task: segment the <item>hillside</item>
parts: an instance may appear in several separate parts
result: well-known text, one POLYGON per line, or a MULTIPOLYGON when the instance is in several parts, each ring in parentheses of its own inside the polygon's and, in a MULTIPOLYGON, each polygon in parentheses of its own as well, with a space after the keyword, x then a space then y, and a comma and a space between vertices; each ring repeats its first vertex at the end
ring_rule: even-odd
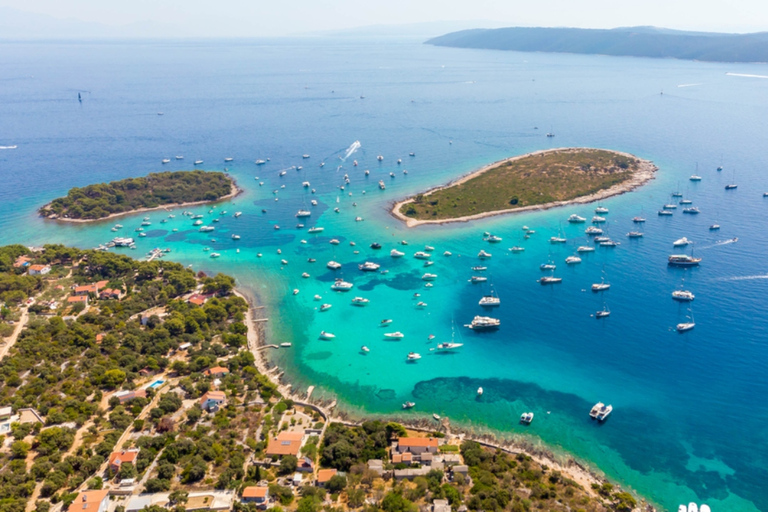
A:
POLYGON ((430 39, 425 43, 430 45, 466 48, 506 50, 529 52, 551 52, 680 59, 719 62, 768 62, 768 32, 745 34, 734 34, 689 32, 650 27, 637 27, 609 29, 541 28, 509 27, 511 28, 463 30, 430 39))

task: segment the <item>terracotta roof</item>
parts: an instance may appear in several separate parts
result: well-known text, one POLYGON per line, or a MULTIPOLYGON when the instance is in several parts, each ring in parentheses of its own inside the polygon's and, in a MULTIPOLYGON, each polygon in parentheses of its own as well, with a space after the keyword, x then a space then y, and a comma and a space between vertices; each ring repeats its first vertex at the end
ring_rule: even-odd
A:
POLYGON ((320 469, 317 474, 317 479, 318 483, 325 483, 329 481, 333 476, 337 474, 337 469, 320 469))
POLYGON ((95 490, 93 491, 87 491, 79 493, 78 495, 68 508, 68 512, 98 512, 101 502, 108 496, 109 492, 108 490, 95 490))
POLYGON ((402 454, 402 462, 412 462, 413 458, 413 454, 409 452, 407 452, 402 454))
POLYGON ((217 366, 209 369, 204 372, 207 375, 229 374, 229 371, 226 367, 217 366))
POLYGON ((47 265, 43 265, 35 264, 37 265, 33 265, 29 266, 29 269, 32 270, 36 271, 40 271, 48 267, 47 265))
POLYGON ((199 403, 204 404, 209 400, 225 400, 226 396, 225 392, 221 391, 207 391, 201 398, 199 403))
POLYGON ((243 489, 242 498, 265 498, 269 487, 249 486, 243 489))
POLYGON ((73 303, 80 302, 87 302, 88 298, 85 294, 80 296, 71 296, 67 298, 67 302, 73 303))
POLYGON ((94 284, 89 284, 91 285, 84 285, 75 287, 74 291, 76 294, 89 293, 97 293, 98 291, 98 286, 94 284))
POLYGON ((114 452, 110 455, 109 464, 112 465, 119 465, 123 463, 127 463, 134 464, 137 458, 139 452, 136 450, 130 450, 128 451, 124 451, 114 452))
POLYGON ((438 438, 409 438, 398 438, 398 445, 405 448, 416 447, 431 447, 438 448, 438 438))
POLYGON ((299 433, 282 432, 276 438, 270 439, 265 453, 268 455, 292 455, 297 456, 300 450, 303 434, 299 433))

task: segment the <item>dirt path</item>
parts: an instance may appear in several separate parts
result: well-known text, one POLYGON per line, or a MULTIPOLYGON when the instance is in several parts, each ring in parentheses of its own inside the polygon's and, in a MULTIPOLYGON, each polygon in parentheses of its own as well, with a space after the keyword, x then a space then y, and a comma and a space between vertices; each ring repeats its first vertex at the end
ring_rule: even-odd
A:
POLYGON ((21 332, 26 325, 28 321, 29 317, 28 306, 27 308, 23 308, 21 317, 19 321, 15 327, 14 331, 10 337, 6 341, 5 345, 0 348, 0 361, 4 358, 9 351, 11 347, 15 344, 21 332))

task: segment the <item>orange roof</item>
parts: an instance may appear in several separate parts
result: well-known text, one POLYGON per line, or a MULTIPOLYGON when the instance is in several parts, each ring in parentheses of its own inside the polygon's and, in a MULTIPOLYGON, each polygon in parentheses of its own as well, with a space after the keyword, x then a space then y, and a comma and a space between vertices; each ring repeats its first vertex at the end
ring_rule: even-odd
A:
POLYGON ((217 366, 209 369, 204 372, 207 375, 229 374, 229 371, 226 367, 217 366))
POLYGON ((333 476, 337 474, 337 469, 322 469, 318 471, 317 478, 318 483, 325 483, 329 481, 333 476))
POLYGON ((107 279, 96 283, 95 286, 99 289, 105 287, 108 283, 107 279))
POLYGON ((265 498, 268 490, 268 487, 249 486, 243 489, 242 498, 265 498))
POLYGON ((96 284, 92 284, 88 285, 84 285, 75 287, 75 293, 94 293, 98 292, 98 288, 96 284))
POLYGON ((73 303, 82 302, 87 302, 88 298, 87 296, 83 295, 81 296, 71 296, 67 298, 67 302, 73 303))
POLYGON ((301 446, 301 441, 303 437, 302 433, 281 432, 276 438, 270 439, 265 453, 268 455, 292 455, 297 456, 301 446))
POLYGON ((393 453, 392 456, 392 462, 396 464, 401 463, 403 459, 401 454, 397 453, 393 453))
POLYGON ((93 491, 85 491, 78 494, 78 495, 68 508, 68 512, 98 512, 101 502, 108 496, 109 492, 108 490, 95 490, 93 491))
POLYGON ((28 268, 31 270, 38 271, 40 271, 46 268, 48 266, 46 265, 41 265, 37 264, 36 265, 32 265, 28 268))
POLYGON ((398 438, 398 445, 405 448, 420 447, 431 447, 438 448, 438 438, 409 438, 398 438))
POLYGON ((134 464, 137 458, 139 452, 136 450, 131 450, 129 451, 124 451, 114 452, 110 455, 109 464, 112 465, 119 465, 123 463, 127 463, 134 464))
POLYGON ((409 452, 407 452, 402 454, 402 462, 411 462, 413 459, 413 454, 409 452))
POLYGON ((201 397, 200 402, 202 404, 209 400, 225 400, 226 398, 225 392, 221 391, 208 391, 201 397))

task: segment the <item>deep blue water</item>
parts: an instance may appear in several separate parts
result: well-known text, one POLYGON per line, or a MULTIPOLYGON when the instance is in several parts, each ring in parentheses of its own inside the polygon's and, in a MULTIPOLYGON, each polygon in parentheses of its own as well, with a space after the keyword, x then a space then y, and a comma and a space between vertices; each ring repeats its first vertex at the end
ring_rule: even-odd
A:
MULTIPOLYGON (((188 169, 197 158, 205 169, 229 169, 246 191, 231 204, 194 210, 221 219, 214 233, 205 235, 180 216, 163 225, 160 212, 151 214, 153 225, 132 256, 139 257, 154 246, 172 247, 171 258, 201 270, 229 272, 267 307, 270 342, 293 341, 293 348, 271 354, 299 390, 311 385, 355 412, 396 413, 407 399, 418 403, 409 415, 439 413, 465 425, 531 437, 593 463, 609 476, 670 510, 687 501, 707 502, 715 510, 768 510, 766 428, 768 413, 767 217, 765 135, 768 116, 768 79, 727 74, 768 75, 768 66, 432 48, 413 41, 337 41, 321 39, 250 42, 75 43, 67 44, 3 43, 0 55, 0 146, 19 146, 0 150, 0 244, 61 242, 90 248, 113 237, 109 224, 62 226, 36 218, 35 208, 72 187, 167 169, 188 169), (474 223, 406 229, 386 213, 392 201, 459 176, 490 161, 547 147, 599 146, 629 152, 654 161, 661 168, 655 180, 635 192, 607 200, 609 234, 622 245, 586 255, 582 264, 567 269, 563 260, 586 241, 584 226, 564 222, 572 212, 590 218, 595 204, 501 217, 474 223), (476 302, 488 287, 467 283, 480 248, 493 252, 488 271, 503 303, 493 314, 503 321, 497 333, 476 334, 460 327, 481 311, 476 302), (673 239, 693 238, 703 266, 689 271, 666 267, 673 239), (669 296, 683 281, 694 294, 695 330, 680 336, 673 327, 691 313, 669 296), (679 188, 703 213, 660 218, 655 213, 679 188), (434 288, 424 288, 422 262, 410 256, 426 244, 435 246, 434 288), (344 263, 343 276, 356 284, 347 295, 329 292, 334 274, 323 266, 330 258, 344 263), (550 288, 538 285, 539 264, 552 258, 564 283, 550 288), (600 427, 586 416, 590 406, 599 400, 614 404, 614 414, 600 427), (326 227, 320 236, 294 228, 299 207, 314 211, 305 224, 326 227), (434 343, 451 337, 454 324, 456 339, 466 344, 455 354, 435 354, 434 343), (381 318, 394 318, 391 328, 407 334, 401 342, 383 341, 381 318), (648 218, 641 241, 624 237, 638 213, 648 218), (367 260, 379 262, 390 273, 362 275, 355 266, 367 260), (613 287, 601 296, 587 290, 604 275, 613 287), (537 413, 533 425, 523 430, 515 421, 527 409, 537 413), (590 316, 606 303, 613 314, 601 322, 590 316), (505 238, 498 246, 481 241, 485 230, 505 238), (562 230, 569 243, 553 247, 546 240, 562 230), (348 305, 355 294, 372 300, 365 309, 348 305), (363 146, 343 162, 345 150, 358 139, 363 146), (425 356, 415 364, 404 363, 409 350, 425 356), (315 293, 334 308, 320 314, 315 293), (333 342, 318 340, 321 329, 337 334, 333 342), (395 261, 387 254, 395 246, 407 255, 395 261), (537 231, 528 241, 522 238, 524 223, 537 231), (508 247, 525 244, 525 253, 509 254, 508 247), (414 292, 429 306, 414 309, 414 292), (698 165, 701 183, 687 181, 698 165), (740 188, 726 193, 723 186, 733 180, 740 188), (380 252, 367 247, 374 240, 384 245, 380 252), (222 254, 213 261, 204 246, 222 254), (474 395, 478 385, 486 390, 481 400, 474 395), (341 192, 345 172, 352 182, 341 192), (183 154, 184 161, 159 162, 183 154), (300 186, 306 179, 317 194, 300 186)), ((127 234, 139 225, 142 215, 120 219, 127 234)))

